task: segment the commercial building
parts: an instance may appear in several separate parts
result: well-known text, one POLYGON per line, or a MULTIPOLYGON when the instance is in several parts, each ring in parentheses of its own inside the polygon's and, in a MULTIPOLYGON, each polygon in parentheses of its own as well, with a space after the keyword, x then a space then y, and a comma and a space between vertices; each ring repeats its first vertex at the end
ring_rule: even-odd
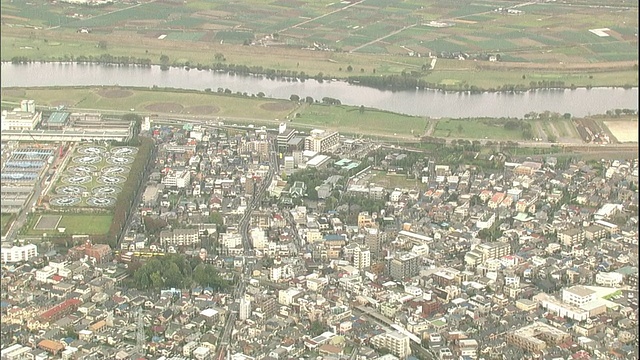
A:
POLYGON ((27 261, 28 259, 36 257, 38 254, 37 246, 33 244, 29 244, 22 246, 2 247, 1 252, 2 260, 2 264, 19 262, 23 261, 27 261))
POLYGON ((310 132, 310 136, 305 139, 305 150, 309 150, 317 152, 324 152, 331 151, 339 145, 339 134, 336 132, 328 132, 324 130, 315 129, 310 132))
MULTIPOLYGON (((34 130, 41 121, 42 119, 42 113, 35 110, 35 100, 22 100, 20 109, 15 109, 12 111, 3 110, 1 116, 0 129, 4 132, 6 130, 34 130)), ((4 136, 3 132, 3 140, 5 140, 4 136)))
POLYGON ((292 140, 296 133, 296 130, 291 128, 287 128, 286 123, 281 123, 279 127, 279 132, 277 136, 277 144, 279 152, 283 152, 287 151, 288 147, 288 143, 292 140))
POLYGON ((43 127, 49 130, 54 130, 54 129, 58 130, 64 128, 68 123, 70 114, 66 112, 53 112, 43 123, 43 127))
POLYGON ((165 175, 161 182, 164 186, 169 187, 185 188, 186 186, 190 184, 191 177, 191 173, 186 169, 176 170, 171 169, 165 175))
POLYGON ((371 343, 374 347, 387 349, 394 355, 401 359, 405 359, 407 357, 411 354, 410 343, 410 337, 397 331, 392 331, 381 334, 375 336, 371 339, 371 343))
POLYGON ((242 322, 243 321, 249 318, 251 313, 251 301, 245 298, 240 299, 239 312, 239 318, 242 322))

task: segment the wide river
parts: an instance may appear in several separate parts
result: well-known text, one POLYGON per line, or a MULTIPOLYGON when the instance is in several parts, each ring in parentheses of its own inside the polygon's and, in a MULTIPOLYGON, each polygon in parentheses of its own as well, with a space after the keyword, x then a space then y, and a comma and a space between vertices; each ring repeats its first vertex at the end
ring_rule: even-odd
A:
POLYGON ((293 94, 303 97, 310 96, 317 100, 327 97, 338 99, 344 104, 357 106, 361 105, 401 113, 420 116, 461 118, 470 117, 522 117, 531 111, 540 112, 547 110, 580 117, 592 114, 601 114, 617 108, 638 109, 638 88, 627 89, 619 88, 600 88, 568 90, 542 90, 519 93, 488 93, 474 94, 426 90, 386 91, 334 81, 320 83, 314 80, 296 81, 273 80, 250 76, 241 76, 211 71, 186 70, 182 68, 172 68, 164 72, 158 66, 146 67, 79 64, 69 63, 36 63, 19 65, 8 63, 1 63, 1 87, 27 87, 112 85, 146 87, 153 86, 201 90, 223 88, 250 94, 264 93, 267 97, 287 99, 293 94))

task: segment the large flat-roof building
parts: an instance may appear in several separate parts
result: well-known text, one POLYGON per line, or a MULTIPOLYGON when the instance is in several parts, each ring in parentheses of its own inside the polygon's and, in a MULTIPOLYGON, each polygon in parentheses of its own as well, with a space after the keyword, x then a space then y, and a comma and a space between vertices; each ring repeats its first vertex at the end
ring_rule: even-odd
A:
POLYGON ((547 348, 547 343, 554 344, 558 344, 571 338, 571 335, 563 331, 549 325, 537 321, 532 324, 516 330, 508 331, 506 335, 506 341, 511 344, 515 345, 531 352, 540 352, 547 348))
POLYGON ((339 136, 338 132, 330 132, 323 130, 315 129, 310 132, 310 136, 305 139, 305 150, 310 150, 318 152, 325 152, 335 149, 339 144, 339 136))
POLYGON ((29 244, 22 246, 2 247, 1 251, 2 263, 4 264, 9 263, 13 263, 23 261, 27 261, 28 259, 36 257, 38 254, 37 246, 33 244, 29 244))
POLYGON ((11 111, 3 110, 1 116, 0 129, 4 138, 4 131, 9 130, 16 130, 18 131, 27 130, 27 131, 36 129, 42 118, 42 112, 11 111))
POLYGON ((68 124, 69 116, 70 114, 66 112, 53 112, 42 125, 47 129, 61 129, 68 124))

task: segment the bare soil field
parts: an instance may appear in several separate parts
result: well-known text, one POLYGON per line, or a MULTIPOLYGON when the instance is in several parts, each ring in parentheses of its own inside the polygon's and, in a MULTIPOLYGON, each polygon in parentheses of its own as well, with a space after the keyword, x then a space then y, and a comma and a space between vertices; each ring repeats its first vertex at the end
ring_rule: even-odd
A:
POLYGON ((604 124, 618 141, 619 142, 638 142, 638 121, 603 121, 604 124))
POLYGON ((179 113, 185 108, 181 105, 176 103, 156 103, 145 106, 145 109, 150 111, 164 113, 179 113))

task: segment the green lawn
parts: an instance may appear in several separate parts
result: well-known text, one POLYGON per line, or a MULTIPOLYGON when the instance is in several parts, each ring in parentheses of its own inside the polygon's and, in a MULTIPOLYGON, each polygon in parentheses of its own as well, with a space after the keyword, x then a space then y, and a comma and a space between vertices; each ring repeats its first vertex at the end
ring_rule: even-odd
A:
POLYGON ((222 116, 265 119, 281 119, 288 115, 294 108, 295 104, 289 101, 283 100, 264 99, 236 96, 226 96, 216 93, 214 88, 212 93, 150 90, 130 90, 131 96, 116 98, 103 97, 99 88, 65 88, 64 91, 53 89, 27 89, 23 91, 2 90, 2 101, 18 103, 23 98, 33 99, 44 106, 50 106, 56 102, 67 102, 73 104, 72 108, 98 109, 129 112, 131 108, 140 114, 163 113, 156 108, 157 104, 166 103, 177 104, 183 108, 177 113, 188 116, 195 115, 206 115, 210 117, 222 116), (198 113, 196 106, 207 106, 210 111, 206 113, 198 113))
POLYGON ((412 137, 412 129, 415 134, 423 134, 425 127, 427 121, 423 118, 392 113, 367 108, 362 113, 357 107, 341 106, 334 106, 314 104, 310 106, 306 105, 300 110, 301 116, 292 120, 292 125, 302 125, 319 127, 324 128, 333 128, 345 133, 364 134, 389 135, 397 134, 412 137))
POLYGON ((4 235, 8 229, 11 221, 15 218, 13 214, 2 213, 1 215, 0 213, 0 232, 3 236, 4 235))
POLYGON ((66 228, 65 233, 70 234, 102 235, 106 234, 109 230, 114 215, 70 215, 64 214, 58 227, 66 228))

